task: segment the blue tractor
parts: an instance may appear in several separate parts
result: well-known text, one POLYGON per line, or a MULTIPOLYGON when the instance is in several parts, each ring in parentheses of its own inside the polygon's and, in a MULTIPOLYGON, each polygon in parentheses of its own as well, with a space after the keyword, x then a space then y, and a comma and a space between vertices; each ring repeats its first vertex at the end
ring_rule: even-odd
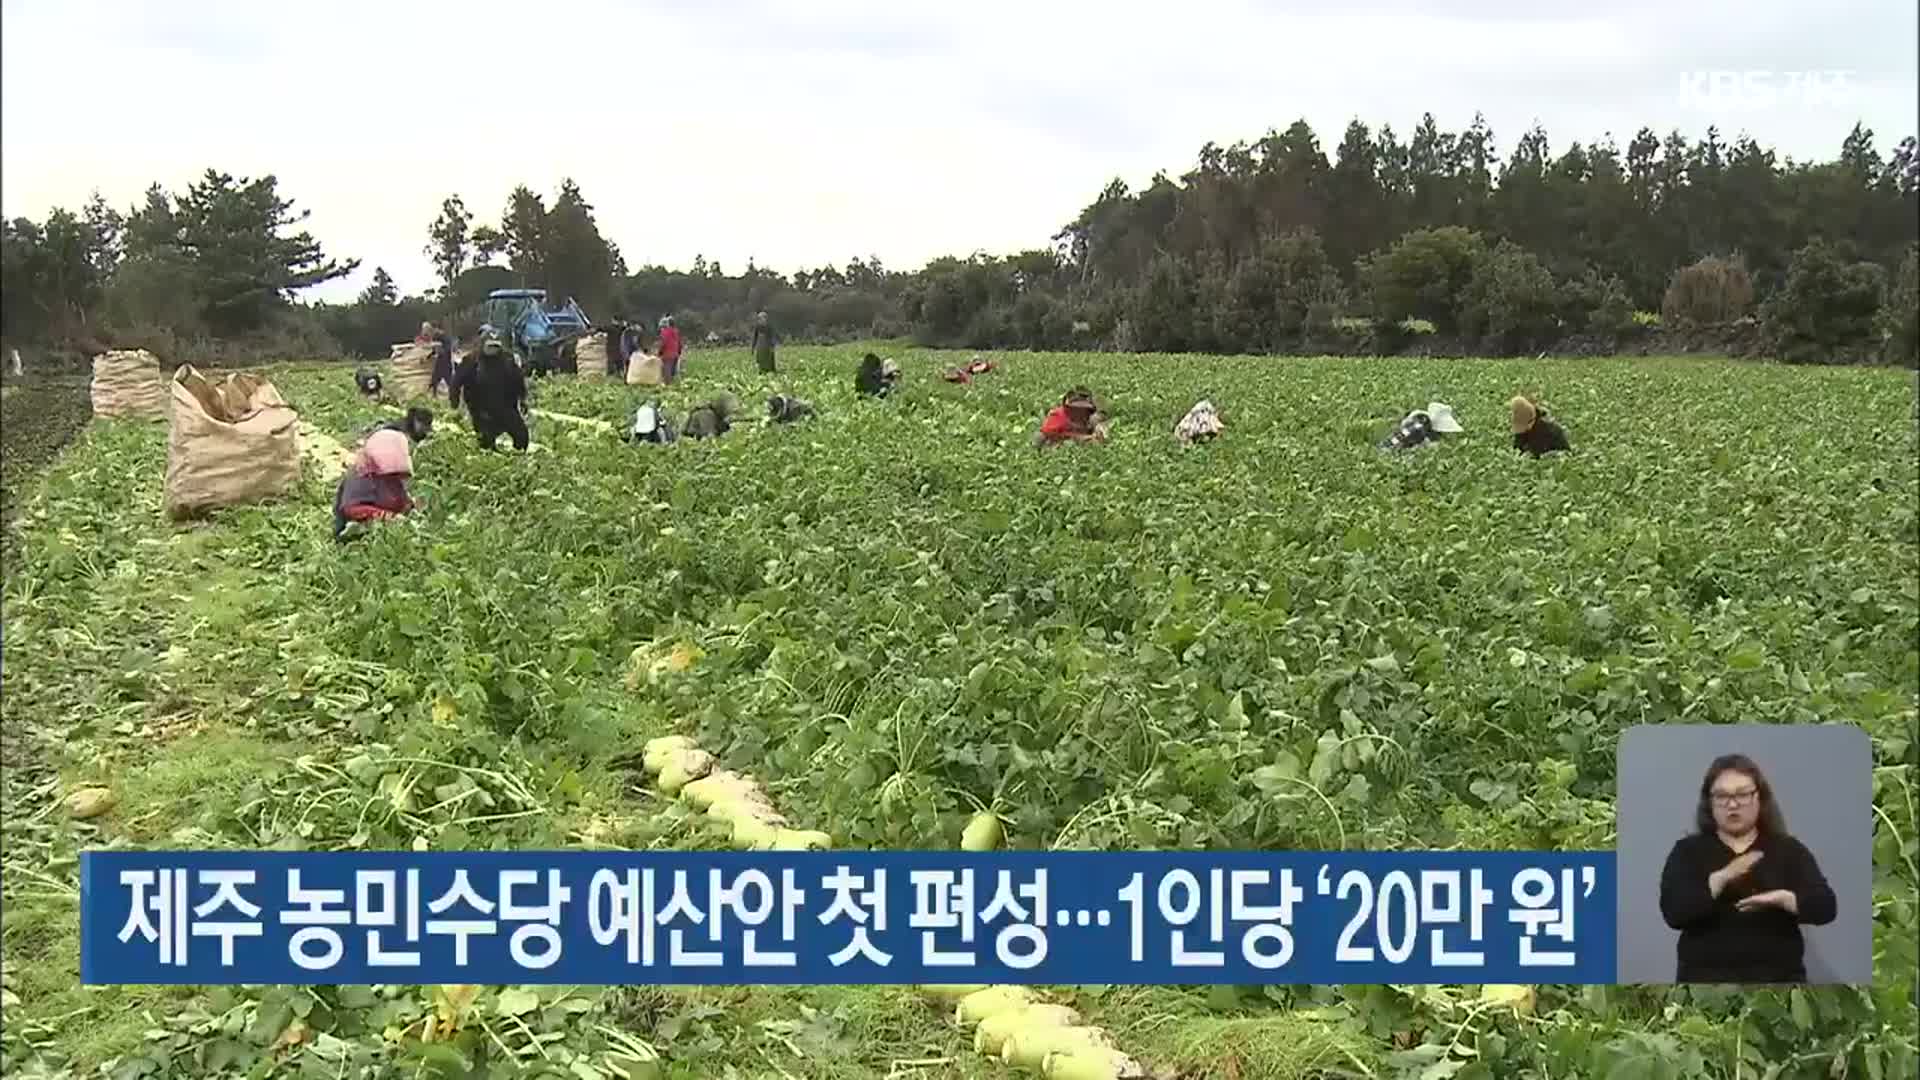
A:
POLYGON ((549 305, 546 291, 539 289, 502 289, 491 292, 487 299, 484 332, 489 329, 498 330, 505 336, 517 360, 530 374, 543 375, 557 371, 572 373, 576 371, 575 343, 594 329, 588 317, 572 299, 561 305, 549 305))

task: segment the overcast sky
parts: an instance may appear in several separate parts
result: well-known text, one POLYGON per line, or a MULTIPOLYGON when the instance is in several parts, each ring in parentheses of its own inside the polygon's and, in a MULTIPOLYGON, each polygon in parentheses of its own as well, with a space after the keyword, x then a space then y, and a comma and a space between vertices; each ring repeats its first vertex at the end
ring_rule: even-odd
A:
POLYGON ((1557 150, 1612 133, 1623 146, 1636 129, 1745 132, 1795 158, 1830 158, 1856 119, 1875 130, 1883 154, 1917 127, 1915 0, 1612 0, 1299 0, 1263 3, 1185 2, 750 0, 519 3, 331 0, 321 3, 101 0, 5 0, 0 42, 0 212, 39 218, 54 204, 77 208, 94 188, 126 207, 154 180, 177 190, 210 166, 245 177, 274 172, 331 254, 363 260, 359 274, 318 294, 349 297, 383 264, 406 292, 433 285, 424 234, 444 195, 458 192, 482 220, 495 221, 513 184, 524 181, 550 200, 563 175, 575 178, 630 264, 688 265, 697 253, 738 271, 749 259, 784 272, 876 254, 891 268, 913 269, 935 255, 1041 247, 1116 175, 1137 186, 1158 170, 1185 172, 1203 143, 1249 140, 1305 117, 1330 156, 1349 120, 1392 124, 1404 139, 1425 110, 1451 131, 1486 113, 1503 157, 1536 119, 1557 150), (1714 101, 1687 97, 1688 73, 1767 73, 1714 101), (1807 72, 1821 79, 1816 94, 1794 91, 1807 72))

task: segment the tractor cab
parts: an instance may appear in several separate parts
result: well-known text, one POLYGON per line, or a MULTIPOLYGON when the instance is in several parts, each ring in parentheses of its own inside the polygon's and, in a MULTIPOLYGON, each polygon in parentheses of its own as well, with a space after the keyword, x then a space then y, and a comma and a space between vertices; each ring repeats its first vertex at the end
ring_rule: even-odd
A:
POLYGON ((489 293, 486 304, 486 325, 505 335, 520 363, 533 374, 545 374, 557 369, 571 371, 575 341, 593 330, 591 322, 575 302, 569 299, 561 303, 549 303, 547 292, 541 289, 501 289, 489 293))

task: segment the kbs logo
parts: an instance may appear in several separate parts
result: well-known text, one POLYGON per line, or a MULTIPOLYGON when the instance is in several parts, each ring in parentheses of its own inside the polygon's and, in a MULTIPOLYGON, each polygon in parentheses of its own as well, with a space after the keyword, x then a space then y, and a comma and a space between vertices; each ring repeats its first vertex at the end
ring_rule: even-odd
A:
POLYGON ((1858 102, 1852 72, 1847 70, 1771 71, 1687 71, 1680 78, 1680 102, 1684 107, 1716 111, 1735 110, 1752 111, 1787 108, 1846 108, 1858 102))

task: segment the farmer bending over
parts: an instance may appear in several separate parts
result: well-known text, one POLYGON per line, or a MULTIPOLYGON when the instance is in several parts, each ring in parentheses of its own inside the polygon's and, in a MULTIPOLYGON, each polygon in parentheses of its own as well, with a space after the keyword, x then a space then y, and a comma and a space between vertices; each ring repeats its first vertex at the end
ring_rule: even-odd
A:
POLYGON ((394 431, 405 435, 412 444, 417 444, 432 436, 433 414, 427 408, 415 406, 408 409, 402 418, 381 422, 363 430, 356 435, 356 441, 363 444, 366 438, 379 431, 394 431))
POLYGON ((1525 397, 1517 396, 1511 402, 1513 444, 1516 449, 1537 458, 1553 452, 1570 451, 1570 445, 1564 430, 1547 416, 1546 411, 1525 397))
POLYGON ((768 401, 768 419, 770 423, 786 424, 809 419, 814 415, 814 408, 811 403, 788 395, 774 395, 768 401))
POLYGON ((949 369, 941 376, 947 382, 959 384, 970 384, 974 377, 996 370, 995 364, 976 355, 967 365, 949 369))
POLYGON ((623 436, 623 440, 631 443, 661 445, 674 441, 675 434, 668 418, 657 400, 645 403, 637 409, 631 427, 623 436))
POLYGON ((470 357, 455 370, 450 396, 452 405, 458 408, 464 398, 482 449, 493 450, 501 433, 509 435, 516 450, 526 450, 531 442, 524 415, 527 404, 527 386, 524 374, 509 357, 503 338, 496 330, 484 335, 477 357, 470 357))
POLYGON ((383 400, 384 382, 379 372, 369 367, 361 367, 356 372, 354 377, 357 390, 365 398, 376 400, 383 400))
POLYGON ((687 438, 698 439, 715 438, 730 430, 732 417, 738 412, 738 401, 729 393, 716 400, 700 406, 691 411, 684 426, 684 434, 687 438))
POLYGON ((864 356, 856 375, 855 386, 858 396, 884 398, 892 394, 898 387, 901 377, 898 367, 890 360, 884 360, 870 352, 864 356))
POLYGON ((1174 433, 1176 440, 1183 449, 1215 439, 1224 432, 1224 425, 1214 405, 1208 400, 1202 400, 1194 405, 1178 424, 1174 433))
POLYGON ((1091 391, 1083 386, 1076 386, 1064 395, 1061 403, 1047 414, 1036 437, 1036 446, 1044 447, 1070 442, 1103 442, 1107 435, 1107 420, 1098 408, 1091 391))
POLYGON ((407 436, 410 442, 417 444, 429 438, 432 434, 433 416, 431 411, 423 407, 416 406, 409 408, 403 418, 387 422, 379 426, 376 430, 388 430, 397 431, 407 436))
POLYGON ((349 524, 391 519, 406 513, 415 506, 407 491, 407 483, 412 471, 409 437, 399 431, 382 428, 371 435, 340 482, 334 508, 334 538, 342 542, 352 539, 346 532, 349 524))
POLYGON ((1411 448, 1463 432, 1449 405, 1439 402, 1430 402, 1426 409, 1410 411, 1380 445, 1382 450, 1397 450, 1411 448))

